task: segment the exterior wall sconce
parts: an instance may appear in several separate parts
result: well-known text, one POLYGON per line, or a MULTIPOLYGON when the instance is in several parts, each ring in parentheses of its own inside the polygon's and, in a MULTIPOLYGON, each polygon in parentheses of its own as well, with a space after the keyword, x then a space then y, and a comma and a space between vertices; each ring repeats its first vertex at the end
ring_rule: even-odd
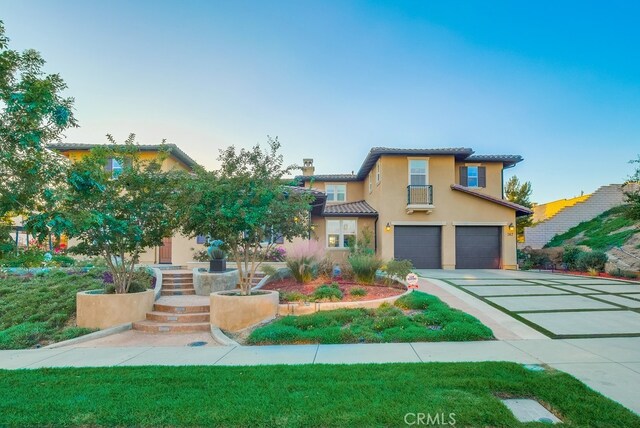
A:
POLYGON ((389 222, 388 222, 385 227, 385 231, 389 232, 390 230, 391 232, 391 226, 389 222))
POLYGON ((508 230, 511 232, 513 232, 515 229, 515 227, 513 223, 510 223, 508 226, 508 230))

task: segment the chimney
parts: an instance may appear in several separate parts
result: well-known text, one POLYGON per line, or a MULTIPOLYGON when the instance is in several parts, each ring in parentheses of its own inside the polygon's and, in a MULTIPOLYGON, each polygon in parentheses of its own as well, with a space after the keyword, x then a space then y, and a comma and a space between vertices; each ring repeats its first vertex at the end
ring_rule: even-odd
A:
POLYGON ((313 176, 315 171, 315 167, 313 165, 313 159, 308 158, 304 158, 306 159, 303 159, 303 169, 302 167, 303 176, 313 176))

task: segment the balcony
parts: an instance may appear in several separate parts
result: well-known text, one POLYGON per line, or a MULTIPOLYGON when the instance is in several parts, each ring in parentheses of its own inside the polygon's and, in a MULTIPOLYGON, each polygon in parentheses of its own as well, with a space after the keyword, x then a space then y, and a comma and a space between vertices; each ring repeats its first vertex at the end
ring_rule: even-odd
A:
POLYGON ((433 204, 433 185, 409 185, 407 188, 407 207, 406 205, 407 215, 417 211, 425 212, 427 214, 431 213, 435 207, 433 204))

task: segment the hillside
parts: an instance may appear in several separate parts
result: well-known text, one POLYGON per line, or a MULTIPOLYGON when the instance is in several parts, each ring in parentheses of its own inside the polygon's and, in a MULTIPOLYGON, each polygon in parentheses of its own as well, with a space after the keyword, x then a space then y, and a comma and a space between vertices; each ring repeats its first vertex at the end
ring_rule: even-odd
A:
POLYGON ((605 212, 591 220, 583 222, 563 233, 555 236, 544 248, 560 247, 572 245, 589 247, 593 250, 606 251, 611 262, 621 269, 640 270, 640 222, 632 220, 624 216, 625 206, 619 206, 605 212))

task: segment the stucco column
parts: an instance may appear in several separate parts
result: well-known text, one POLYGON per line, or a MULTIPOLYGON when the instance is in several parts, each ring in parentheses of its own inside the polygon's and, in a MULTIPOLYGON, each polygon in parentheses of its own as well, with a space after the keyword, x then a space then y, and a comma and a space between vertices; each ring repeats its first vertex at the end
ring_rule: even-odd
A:
POLYGON ((447 222, 447 224, 442 227, 442 232, 441 236, 442 242, 442 252, 441 256, 442 264, 442 268, 446 270, 450 270, 455 269, 456 257, 455 250, 456 252, 455 235, 455 226, 452 225, 451 222, 447 222))

